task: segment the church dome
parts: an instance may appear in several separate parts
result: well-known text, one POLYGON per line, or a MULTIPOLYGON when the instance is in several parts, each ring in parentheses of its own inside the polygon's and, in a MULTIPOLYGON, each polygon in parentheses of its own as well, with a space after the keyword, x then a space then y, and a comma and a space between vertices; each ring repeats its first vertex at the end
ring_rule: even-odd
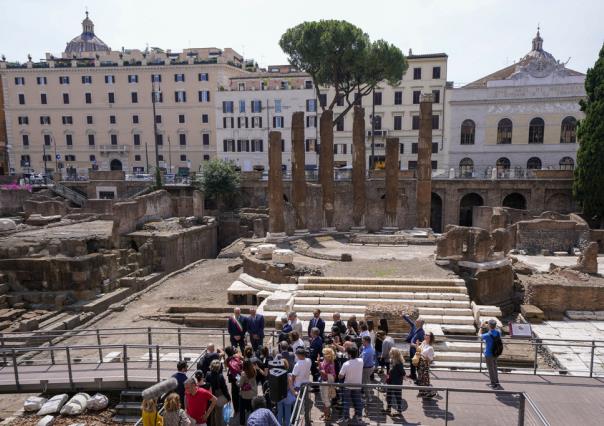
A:
POLYGON ((94 25, 92 21, 88 16, 88 12, 86 12, 86 17, 82 22, 82 33, 78 36, 72 39, 66 46, 65 53, 76 54, 87 52, 107 52, 111 50, 105 43, 94 34, 94 25))

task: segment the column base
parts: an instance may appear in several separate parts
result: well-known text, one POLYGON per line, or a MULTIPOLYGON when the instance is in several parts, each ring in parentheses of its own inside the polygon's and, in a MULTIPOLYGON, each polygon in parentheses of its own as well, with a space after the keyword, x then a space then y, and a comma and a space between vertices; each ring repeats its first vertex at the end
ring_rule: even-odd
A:
POLYGON ((287 236, 285 232, 268 232, 265 238, 265 242, 270 243, 282 242, 283 241, 287 238, 287 236))
POLYGON ((325 228, 321 228, 321 232, 324 233, 330 233, 337 232, 336 228, 334 227, 323 227, 325 228))
POLYGON ((379 232, 378 230, 378 234, 386 234, 390 235, 394 234, 399 231, 399 228, 397 227, 383 227, 379 232))
POLYGON ((367 233, 367 229, 363 226, 353 226, 350 228, 350 232, 353 233, 367 233))
POLYGON ((297 229, 294 231, 294 235, 297 236, 302 236, 309 235, 310 233, 308 229, 297 229))

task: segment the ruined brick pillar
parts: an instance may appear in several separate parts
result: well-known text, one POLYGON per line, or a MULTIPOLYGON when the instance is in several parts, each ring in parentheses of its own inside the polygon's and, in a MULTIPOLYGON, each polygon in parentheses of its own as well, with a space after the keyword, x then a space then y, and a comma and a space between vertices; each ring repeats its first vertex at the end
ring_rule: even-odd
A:
POLYGON ((399 138, 386 138, 385 173, 385 227, 398 227, 397 217, 398 195, 399 173, 399 138))
POLYGON ((281 137, 281 132, 271 131, 269 134, 269 145, 268 149, 269 159, 269 177, 268 181, 269 199, 269 233, 281 233, 285 232, 284 213, 283 184, 282 175, 282 160, 281 137))
POLYGON ((304 129, 304 112, 299 112, 292 113, 292 131, 291 135, 293 156, 292 154, 292 178, 293 182, 292 191, 292 200, 295 211, 295 225, 296 229, 306 229, 306 191, 305 168, 305 152, 304 129))
POLYGON ((432 94, 422 94, 420 100, 420 119, 418 149, 417 169, 416 204, 416 216, 417 214, 416 226, 420 228, 430 228, 431 204, 431 180, 432 168, 431 164, 432 142, 432 94))
POLYGON ((365 131, 365 116, 364 109, 360 106, 354 106, 353 130, 352 165, 353 217, 353 224, 356 228, 364 226, 364 218, 366 206, 365 181, 366 175, 365 131))
POLYGON ((334 205, 334 168, 333 135, 333 111, 327 110, 321 114, 320 121, 320 146, 319 169, 319 181, 322 187, 323 199, 323 211, 325 219, 325 227, 333 227, 334 205))

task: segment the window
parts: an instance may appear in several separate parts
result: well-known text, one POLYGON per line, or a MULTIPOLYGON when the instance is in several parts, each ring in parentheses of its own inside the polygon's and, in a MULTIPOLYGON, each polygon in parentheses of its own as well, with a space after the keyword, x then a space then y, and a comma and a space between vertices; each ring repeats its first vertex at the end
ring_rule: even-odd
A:
POLYGON ((439 129, 439 115, 432 115, 432 130, 439 129))
POLYGON ((105 75, 105 83, 108 84, 114 84, 115 82, 115 76, 113 75, 105 75))
POLYGON ((237 140, 237 152, 249 152, 250 150, 250 145, 249 140, 237 140))
POLYGON ((128 75, 128 83, 138 83, 138 75, 128 75))
POLYGON ((161 74, 152 74, 151 77, 151 82, 160 83, 162 81, 161 76, 161 74))
POLYGON ((199 91, 198 94, 198 98, 199 102, 209 102, 210 100, 210 92, 208 91, 199 91))
POLYGON ((161 154, 160 154, 157 156, 159 161, 164 161, 164 156, 161 154))
POLYGON ((183 162, 187 161, 187 156, 185 154, 181 154, 180 157, 180 161, 184 161, 183 162))
POLYGON ((305 81, 304 85, 305 89, 311 89, 313 88, 313 84, 312 80, 305 80, 305 81))
POLYGON ((131 92, 131 102, 134 103, 138 103, 138 96, 137 92, 131 92))
POLYGON ((577 121, 573 116, 569 116, 564 118, 561 124, 561 128, 560 143, 576 143, 576 133, 577 121))
POLYGON ((141 161, 141 155, 138 155, 138 154, 134 156, 134 160, 137 161, 141 161))
POLYGON ((334 154, 347 154, 347 149, 348 145, 346 144, 334 144, 334 154))
POLYGON ((175 102, 179 103, 183 103, 186 102, 186 92, 184 91, 176 91, 175 94, 175 102))
POLYGON ((205 146, 209 146, 210 142, 209 138, 209 134, 208 133, 204 133, 203 135, 202 133, 202 144, 205 146))
POLYGON ((317 127, 317 116, 315 115, 311 116, 306 116, 306 127, 317 127))
POLYGON ((133 144, 136 146, 140 146, 141 143, 140 134, 133 134, 133 144))
POLYGON ((133 115, 132 118, 132 123, 134 124, 138 124, 139 122, 139 116, 137 115, 133 115))
POLYGON ((417 168, 417 161, 411 160, 413 161, 408 161, 408 170, 416 170, 417 168))
POLYGON ((536 117, 531 120, 529 124, 529 133, 528 144, 542 144, 544 139, 544 122, 542 118, 536 117))
POLYGON ((88 124, 90 125, 93 124, 93 116, 89 115, 86 118, 87 125, 88 124))
POLYGON ((28 155, 21 155, 21 166, 24 167, 29 167, 30 165, 30 156, 28 155))
POLYGON ((115 103, 115 96, 113 92, 109 92, 108 95, 108 103, 115 103))
POLYGON ((282 116, 274 116, 273 119, 273 128, 283 128, 284 126, 284 117, 282 116))
POLYGON ((433 154, 437 154, 438 152, 438 143, 432 143, 431 148, 431 153, 433 154))
POLYGON ((223 113, 233 113, 233 101, 223 101, 223 103, 222 107, 223 113))
POLYGON ((159 91, 153 91, 152 94, 152 101, 156 102, 157 103, 163 103, 163 93, 159 91))
POLYGON ((399 152, 400 154, 404 154, 405 150, 404 147, 404 143, 400 143, 399 146, 399 152))
POLYGON ((243 128, 248 128, 249 126, 249 124, 248 117, 238 117, 237 122, 237 127, 240 128, 245 127, 243 128))
POLYGON ((420 118, 418 115, 414 115, 413 117, 412 115, 412 130, 418 130, 419 128, 420 118))
POLYGON ((244 100, 239 100, 238 105, 239 103, 239 111, 240 113, 244 113, 246 109, 246 101, 244 100))
POLYGON ((223 152, 236 152, 235 140, 233 139, 224 139, 223 142, 223 152))
POLYGON ((283 91, 284 90, 288 89, 289 86, 287 81, 281 81, 280 83, 280 87, 283 91))
POLYGON ((41 102, 41 104, 47 104, 47 95, 44 93, 43 92, 40 96, 41 102))
POLYGON ((326 106, 327 102, 327 95, 325 94, 320 94, 319 97, 319 102, 320 106, 326 106))
POLYGON ((259 100, 255 100, 251 101, 251 112, 254 113, 258 113, 262 112, 262 102, 259 100))
POLYGON ((89 156, 89 160, 92 162, 96 162, 96 156, 93 154, 89 156))
POLYGON ((158 115, 155 116, 155 122, 158 124, 162 123, 162 116, 158 114, 158 115))
POLYGON ((118 143, 118 139, 116 134, 112 134, 111 133, 110 138, 111 145, 117 145, 118 143))
POLYGON ((52 156, 49 154, 45 154, 47 155, 43 155, 43 161, 52 161, 52 156))
POLYGON ((461 160, 459 164, 459 173, 460 177, 468 178, 473 176, 474 168, 474 163, 472 159, 466 157, 461 160))
POLYGON ((66 156, 65 154, 65 160, 68 161, 76 161, 75 155, 71 154, 67 154, 66 156))
POLYGON ((418 152, 418 143, 412 143, 412 154, 417 154, 418 152))
POLYGON ((260 116, 254 116, 256 117, 252 117, 252 128, 262 128, 262 117, 260 116))
POLYGON ((497 160, 496 165, 496 166, 498 173, 500 173, 510 169, 511 164, 509 159, 505 157, 502 157, 497 160))
POLYGON ((45 125, 50 125, 51 123, 51 121, 50 116, 41 116, 40 119, 40 124, 45 125))
POLYGON ((308 152, 317 152, 317 148, 316 139, 306 139, 305 142, 305 151, 308 152))
POLYGON ((183 114, 179 114, 178 117, 178 122, 182 124, 183 123, 185 123, 185 115, 183 114))
POLYGON ((240 91, 244 91, 245 89, 245 83, 241 82, 239 83, 238 84, 238 90, 240 91))
POLYGON ((316 112, 316 100, 314 99, 307 99, 306 102, 306 112, 316 112))
POLYGON ((62 123, 65 125, 69 125, 73 124, 73 120, 72 116, 63 116, 62 119, 62 123))
POLYGON ((209 77, 208 73, 199 73, 198 76, 198 80, 201 81, 209 81, 209 77))
POLYGON ((205 161, 209 161, 210 160, 210 156, 206 154, 206 155, 203 156, 203 160, 205 161))
POLYGON ((432 90, 433 99, 433 103, 438 104, 440 103, 440 90, 432 90))
POLYGON ((381 130, 382 128, 382 117, 379 115, 375 115, 373 119, 373 122, 374 130, 381 130))
POLYGON ((234 128, 234 117, 223 117, 223 128, 234 128))
POLYGON ((42 77, 38 77, 36 78, 38 86, 39 85, 46 85, 47 83, 47 77, 43 76, 42 77))
POLYGON ((421 91, 413 91, 413 104, 418 104, 420 103, 420 99, 421 91))
POLYGON ((561 170, 573 170, 574 168, 574 160, 570 157, 564 157, 560 160, 559 165, 561 170))
POLYGON ((251 141, 251 151, 254 152, 263 152, 263 140, 261 139, 254 139, 252 140, 251 141))
POLYGON ((23 134, 22 137, 22 143, 24 147, 28 147, 29 145, 29 135, 25 134, 23 134))
POLYGON ((209 115, 207 114, 202 114, 202 123, 204 123, 204 124, 209 122, 209 115))
POLYGON ((282 103, 280 99, 277 99, 274 101, 275 103, 274 105, 275 113, 281 113, 282 111, 282 103))
POLYGON ((344 131, 344 118, 343 116, 338 119, 337 118, 336 126, 336 130, 339 131, 344 131))
POLYGON ((85 103, 87 104, 91 104, 92 102, 92 98, 90 97, 92 97, 91 93, 85 93, 85 103))
POLYGON ((439 66, 434 66, 432 69, 432 78, 436 80, 441 78, 441 67, 439 66))
POLYGON ((467 119, 462 122, 461 129, 460 145, 473 145, 475 142, 475 122, 469 119, 467 119))
POLYGON ((357 106, 362 106, 362 97, 359 93, 355 93, 354 98, 354 104, 359 105, 357 106))
POLYGON ((337 106, 344 106, 345 96, 343 94, 339 94, 337 98, 336 103, 337 106))
POLYGON ((542 163, 539 157, 532 157, 528 159, 526 168, 530 170, 541 169, 542 167, 542 163))
POLYGON ((44 145, 46 146, 50 146, 51 144, 51 136, 48 134, 44 134, 43 138, 44 140, 44 145))
POLYGON ((21 125, 28 125, 29 123, 28 116, 19 116, 18 119, 18 124, 21 125))
POLYGON ((25 78, 23 77, 15 77, 15 85, 25 85, 25 78))
POLYGON ((497 133, 497 144, 511 144, 512 140, 512 135, 513 125, 511 120, 507 118, 503 118, 498 122, 497 133))
POLYGON ((180 146, 186 146, 186 134, 182 133, 180 133, 179 136, 179 142, 180 146))
POLYGON ((95 144, 95 135, 93 134, 89 134, 88 137, 88 142, 89 146, 94 146, 95 144))
POLYGON ((394 104, 397 105, 402 105, 402 98, 403 92, 401 91, 395 91, 394 96, 394 104))
POLYGON ((82 76, 81 78, 82 84, 92 84, 92 76, 82 76))
POLYGON ((396 116, 394 116, 394 130, 402 130, 402 116, 398 115, 396 116))
POLYGON ((413 69, 413 79, 416 80, 420 80, 422 77, 422 71, 420 67, 418 67, 413 69))
POLYGON ((375 105, 382 105, 382 93, 380 92, 374 92, 373 97, 374 106, 375 105))
POLYGON ((181 73, 182 74, 175 74, 174 77, 174 81, 177 82, 184 82, 185 80, 185 75, 181 73))
POLYGON ((156 144, 159 146, 163 146, 163 134, 157 134, 156 137, 156 144))
POLYGON ((59 79, 59 83, 63 85, 64 84, 69 84, 69 77, 67 76, 60 76, 59 79))
POLYGON ((115 115, 111 115, 110 114, 109 119, 110 124, 116 124, 116 117, 115 115))
POLYGON ((18 98, 19 102, 20 105, 24 105, 25 103, 25 95, 23 94, 18 94, 18 98))
POLYGON ((436 160, 432 160, 431 163, 431 168, 432 170, 436 170, 438 167, 438 162, 436 160))

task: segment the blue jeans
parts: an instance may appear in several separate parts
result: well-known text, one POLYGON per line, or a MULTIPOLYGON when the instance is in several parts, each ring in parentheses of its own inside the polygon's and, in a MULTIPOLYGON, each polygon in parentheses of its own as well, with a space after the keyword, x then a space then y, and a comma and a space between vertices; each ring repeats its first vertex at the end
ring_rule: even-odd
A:
POLYGON ((363 407, 360 388, 351 389, 344 387, 343 390, 343 409, 342 413, 343 417, 348 418, 351 404, 354 407, 355 415, 361 418, 362 414, 362 409, 363 407))
POLYGON ((293 405, 289 403, 288 398, 285 398, 277 403, 277 420, 281 426, 290 426, 290 422, 292 413, 293 405))

